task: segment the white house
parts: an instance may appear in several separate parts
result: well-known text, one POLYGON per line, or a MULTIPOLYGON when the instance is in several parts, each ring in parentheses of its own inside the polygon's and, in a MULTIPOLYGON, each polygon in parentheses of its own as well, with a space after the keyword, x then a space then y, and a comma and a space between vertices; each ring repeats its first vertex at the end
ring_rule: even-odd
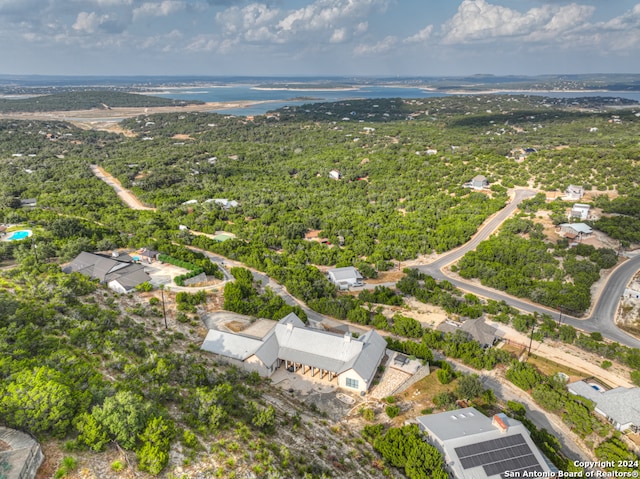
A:
POLYGON ((367 391, 372 384, 374 376, 386 352, 386 342, 374 329, 354 339, 348 332, 342 335, 306 327, 296 314, 292 313, 279 321, 265 336, 260 339, 223 331, 209 330, 201 349, 220 355, 227 362, 238 366, 248 371, 254 371, 265 377, 271 376, 278 368, 283 367, 292 372, 300 372, 313 378, 335 380, 339 387, 363 393, 367 391))
POLYGON ((583 381, 578 381, 567 385, 568 391, 573 394, 581 396, 593 401, 596 405, 595 412, 603 416, 619 431, 624 431, 629 429, 636 433, 640 432, 640 388, 627 388, 619 387, 609 390, 605 390, 599 386, 590 384, 583 381))
POLYGON ((447 472, 457 479, 500 479, 506 477, 556 477, 552 474, 557 471, 537 448, 533 442, 527 429, 522 423, 501 413, 488 418, 473 407, 417 417, 420 428, 428 434, 428 440, 443 453, 447 472), (508 471, 514 475, 505 475, 508 471))
POLYGON ((570 218, 577 218, 581 220, 587 220, 589 217, 590 205, 586 204, 579 203, 575 203, 572 208, 569 215, 570 218))
POLYGON ((329 177, 335 180, 338 180, 342 178, 342 174, 337 170, 334 169, 329 172, 329 177))
POLYGON ((346 290, 354 286, 361 286, 363 277, 354 267, 344 267, 340 268, 330 269, 327 274, 329 280, 341 290, 346 290))

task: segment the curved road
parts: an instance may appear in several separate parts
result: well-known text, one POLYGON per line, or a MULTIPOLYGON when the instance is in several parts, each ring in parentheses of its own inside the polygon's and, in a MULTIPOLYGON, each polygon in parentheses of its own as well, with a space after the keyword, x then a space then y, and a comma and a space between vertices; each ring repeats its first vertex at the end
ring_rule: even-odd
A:
POLYGON ((589 316, 584 319, 580 319, 560 313, 552 309, 507 294, 481 285, 449 276, 442 269, 458 260, 468 252, 475 249, 481 241, 485 240, 516 210, 520 202, 535 195, 533 190, 517 189, 513 201, 486 223, 470 241, 450 252, 443 255, 435 261, 427 265, 417 266, 412 267, 441 281, 446 279, 459 289, 487 298, 499 301, 504 301, 514 307, 529 313, 549 314, 554 319, 589 332, 599 332, 605 337, 630 347, 640 348, 640 341, 617 327, 614 322, 616 312, 619 301, 627 284, 640 267, 640 255, 632 258, 618 266, 611 274, 603 287, 589 316))

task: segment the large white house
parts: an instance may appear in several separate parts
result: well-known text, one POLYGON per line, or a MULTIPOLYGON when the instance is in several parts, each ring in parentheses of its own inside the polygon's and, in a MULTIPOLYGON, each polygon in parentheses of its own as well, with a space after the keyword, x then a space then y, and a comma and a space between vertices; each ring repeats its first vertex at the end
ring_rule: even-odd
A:
POLYGON ((554 477, 553 473, 557 471, 536 447, 531 438, 529 432, 522 423, 501 413, 489 418, 472 407, 435 414, 417 417, 420 428, 428 434, 430 442, 443 453, 447 470, 456 479, 501 479, 505 477, 554 477), (514 475, 504 475, 508 472, 514 475))
POLYGON ((264 377, 269 377, 280 367, 284 367, 293 372, 300 371, 304 375, 336 381, 339 387, 365 393, 372 384, 374 376, 385 354, 387 343, 378 333, 372 330, 354 339, 348 332, 342 335, 306 327, 293 312, 279 321, 265 336, 260 339, 218 330, 210 329, 201 348, 221 356, 227 362, 238 366, 248 371, 254 371, 264 377))

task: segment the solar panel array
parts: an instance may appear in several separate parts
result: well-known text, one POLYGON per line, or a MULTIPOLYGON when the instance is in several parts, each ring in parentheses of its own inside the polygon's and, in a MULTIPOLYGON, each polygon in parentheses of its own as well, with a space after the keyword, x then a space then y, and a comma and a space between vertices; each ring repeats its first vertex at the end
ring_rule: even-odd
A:
POLYGON ((523 471, 540 472, 544 471, 522 435, 514 435, 455 448, 455 452, 460 460, 463 469, 467 469, 482 466, 488 477, 510 471, 523 471))

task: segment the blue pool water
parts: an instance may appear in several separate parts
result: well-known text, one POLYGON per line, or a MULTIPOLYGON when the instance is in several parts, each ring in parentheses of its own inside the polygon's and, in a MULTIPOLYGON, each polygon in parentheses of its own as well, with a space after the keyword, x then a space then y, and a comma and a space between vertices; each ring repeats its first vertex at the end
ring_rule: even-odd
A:
POLYGON ((31 231, 23 230, 18 230, 20 231, 15 231, 11 236, 7 238, 9 241, 20 240, 25 238, 29 236, 30 232, 31 231))

